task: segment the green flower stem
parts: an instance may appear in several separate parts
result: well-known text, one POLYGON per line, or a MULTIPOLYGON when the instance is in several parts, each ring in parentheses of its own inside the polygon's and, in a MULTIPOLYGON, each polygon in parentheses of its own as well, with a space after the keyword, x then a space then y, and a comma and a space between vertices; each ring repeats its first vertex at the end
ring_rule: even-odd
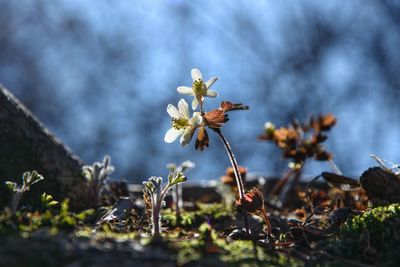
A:
MULTIPOLYGON (((239 171, 238 164, 236 160, 233 152, 229 143, 219 128, 210 128, 213 130, 217 133, 225 147, 232 166, 234 171, 236 182, 238 188, 239 196, 240 199, 244 198, 245 193, 244 184, 241 176, 239 171)), ((247 215, 244 211, 244 221, 246 230, 248 234, 250 234, 247 215)))

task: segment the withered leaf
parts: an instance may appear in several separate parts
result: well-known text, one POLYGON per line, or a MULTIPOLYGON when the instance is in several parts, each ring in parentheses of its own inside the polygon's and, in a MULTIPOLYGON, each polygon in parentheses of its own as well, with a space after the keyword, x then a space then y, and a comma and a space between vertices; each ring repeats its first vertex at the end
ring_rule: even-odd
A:
POLYGON ((204 114, 204 118, 206 121, 209 127, 214 128, 220 128, 223 124, 229 120, 228 116, 223 109, 215 109, 211 111, 204 114))
POLYGON ((333 173, 328 172, 324 172, 320 175, 332 186, 338 188, 344 191, 353 191, 361 189, 361 185, 358 181, 351 178, 333 173))
POLYGON ((249 106, 244 105, 240 103, 235 104, 231 102, 227 101, 222 101, 220 107, 221 105, 221 109, 226 112, 230 111, 239 110, 248 110, 249 108, 249 106))
POLYGON ((322 131, 330 130, 330 128, 336 124, 336 119, 334 115, 330 113, 329 113, 324 116, 322 116, 319 118, 320 122, 320 127, 322 131))
POLYGON ((263 195, 260 189, 254 187, 244 195, 244 197, 236 200, 236 206, 245 211, 249 213, 257 215, 262 213, 265 212, 264 201, 263 195))
POLYGON ((321 115, 317 118, 311 118, 310 121, 310 127, 314 129, 316 131, 327 131, 331 129, 336 123, 336 119, 335 116, 331 113, 329 113, 325 115, 321 115))
POLYGON ((195 145, 195 149, 198 150, 203 151, 205 147, 208 147, 209 145, 209 139, 208 134, 205 128, 203 127, 202 126, 199 130, 196 140, 195 145))

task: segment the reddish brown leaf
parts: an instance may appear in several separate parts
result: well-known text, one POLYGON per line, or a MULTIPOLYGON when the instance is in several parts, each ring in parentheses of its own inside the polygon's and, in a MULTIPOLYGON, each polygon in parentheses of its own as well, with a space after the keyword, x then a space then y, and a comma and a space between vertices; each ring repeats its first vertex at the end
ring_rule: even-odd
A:
POLYGON ((230 111, 239 110, 248 110, 249 108, 248 106, 238 103, 239 104, 235 104, 228 101, 224 101, 222 102, 221 103, 221 109, 226 112, 230 111))
POLYGON ((203 151, 205 147, 208 147, 209 145, 209 139, 208 134, 205 128, 203 127, 201 127, 198 132, 198 133, 195 144, 195 149, 198 150, 203 151))
POLYGON ((205 112, 204 118, 206 121, 209 127, 214 128, 220 128, 223 124, 229 120, 227 114, 225 114, 224 110, 220 109, 215 109, 211 111, 206 113, 205 112))

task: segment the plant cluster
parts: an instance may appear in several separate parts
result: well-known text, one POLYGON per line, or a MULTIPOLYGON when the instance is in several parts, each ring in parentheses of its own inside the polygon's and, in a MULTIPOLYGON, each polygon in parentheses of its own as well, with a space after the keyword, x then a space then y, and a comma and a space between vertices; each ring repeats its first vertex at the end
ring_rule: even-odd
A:
POLYGON ((307 159, 313 158, 319 161, 327 161, 337 174, 342 174, 333 162, 333 155, 325 149, 323 144, 327 139, 327 133, 336 123, 336 118, 330 113, 316 117, 311 117, 308 121, 301 123, 294 119, 287 127, 276 128, 276 126, 270 122, 266 122, 264 126, 264 132, 258 138, 262 140, 274 142, 277 147, 281 149, 283 157, 290 160, 288 165, 289 169, 279 182, 274 187, 270 192, 271 196, 278 195, 278 204, 281 205, 287 204, 289 195, 291 194, 301 178, 302 171, 307 159))
POLYGON ((326 132, 328 132, 336 123, 336 118, 330 113, 325 115, 321 115, 315 118, 311 117, 306 123, 300 123, 295 120, 287 127, 276 128, 275 125, 270 122, 265 123, 265 132, 259 136, 259 139, 269 141, 273 141, 282 151, 283 157, 290 159, 292 163, 291 165, 297 168, 301 168, 304 164, 307 158, 312 158, 313 156, 316 160, 325 161, 333 159, 333 156, 330 152, 326 151, 322 144, 327 138, 326 132))
MULTIPOLYGON (((207 112, 204 108, 204 103, 205 97, 217 97, 217 92, 209 88, 216 82, 218 78, 214 77, 203 83, 203 77, 201 72, 197 69, 192 69, 191 74, 193 82, 191 87, 185 86, 181 86, 176 89, 178 93, 189 95, 194 97, 192 101, 192 108, 194 112, 191 118, 187 102, 182 98, 178 103, 178 109, 170 103, 167 107, 167 111, 171 118, 171 127, 167 132, 164 139, 168 144, 176 140, 178 136, 181 136, 180 143, 183 146, 187 146, 198 128, 198 132, 195 144, 195 149, 202 151, 209 146, 209 139, 207 129, 213 130, 217 134, 224 145, 233 168, 238 190, 239 199, 244 198, 245 192, 244 183, 239 170, 239 166, 229 143, 220 128, 229 120, 228 116, 228 112, 238 110, 246 110, 250 108, 242 104, 237 104, 227 101, 221 102, 220 107, 207 112), (199 106, 199 112, 195 111, 199 106)), ((245 215, 244 219, 247 232, 249 233, 247 217, 245 215)))
POLYGON ((191 86, 181 86, 177 88, 178 93, 193 96, 190 106, 184 99, 180 99, 177 107, 168 104, 167 111, 171 118, 171 126, 163 139, 170 144, 179 137, 181 146, 187 146, 195 135, 194 147, 201 152, 210 146, 209 132, 215 132, 225 148, 231 165, 223 176, 217 188, 196 188, 195 193, 201 195, 195 202, 183 205, 182 184, 187 180, 186 173, 196 166, 192 161, 185 161, 179 164, 171 163, 167 165, 169 173, 165 183, 161 177, 152 176, 141 185, 128 186, 123 180, 113 184, 109 177, 114 170, 110 157, 105 156, 103 160, 83 167, 82 172, 87 185, 82 190, 91 202, 86 206, 95 208, 77 212, 69 210, 69 199, 55 200, 49 193, 40 194, 40 206, 18 208, 21 197, 32 185, 44 178, 35 171, 23 173, 21 185, 13 182, 6 183, 14 194, 9 208, 0 211, 0 236, 7 242, 0 242, 0 255, 8 255, 7 250, 2 249, 12 237, 18 239, 61 241, 56 244, 68 244, 63 247, 63 253, 68 247, 68 254, 82 255, 81 249, 87 251, 114 254, 116 258, 128 255, 129 259, 159 259, 153 265, 166 262, 180 266, 194 264, 209 266, 270 266, 297 266, 326 264, 359 265, 366 264, 383 265, 395 265, 398 256, 400 205, 395 202, 400 184, 400 166, 371 155, 382 167, 371 168, 362 174, 359 180, 343 175, 332 161, 333 155, 323 147, 329 130, 336 124, 336 118, 330 113, 313 117, 303 123, 294 120, 289 126, 277 128, 271 123, 265 123, 265 130, 260 139, 272 142, 282 151, 283 157, 290 160, 288 172, 278 182, 268 179, 247 191, 245 187, 255 182, 248 178, 246 182, 247 168, 239 166, 230 145, 222 131, 222 127, 228 120, 228 112, 236 110, 248 110, 247 106, 223 100, 217 109, 206 110, 205 99, 217 97, 217 92, 210 89, 216 81, 216 76, 204 82, 200 71, 194 68, 191 73, 193 81, 191 86), (328 161, 334 172, 323 172, 308 183, 300 182, 304 164, 311 159, 328 161), (373 197, 385 200, 382 207, 374 207, 373 197), (172 190, 173 205, 165 205, 170 202, 166 197, 172 190), (279 202, 270 196, 279 193, 279 202), (396 196, 384 197, 393 191, 396 196), (316 183, 319 178, 327 183, 316 183))
POLYGON ((102 187, 105 185, 106 181, 110 174, 114 171, 114 167, 111 164, 111 158, 105 155, 102 162, 94 162, 91 166, 87 165, 83 166, 82 173, 85 178, 87 183, 88 195, 89 200, 96 208, 99 204, 99 198, 102 187))

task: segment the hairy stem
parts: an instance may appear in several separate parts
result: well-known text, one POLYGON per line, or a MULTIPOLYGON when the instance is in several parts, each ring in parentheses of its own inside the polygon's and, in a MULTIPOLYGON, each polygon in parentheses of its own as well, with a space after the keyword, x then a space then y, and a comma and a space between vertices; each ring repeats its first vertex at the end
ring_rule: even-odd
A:
MULTIPOLYGON (((238 188, 239 196, 240 199, 244 198, 245 193, 244 184, 241 176, 239 171, 238 164, 236 160, 233 152, 231 148, 229 143, 219 128, 212 128, 218 135, 224 146, 226 150, 231 163, 232 167, 234 171, 236 182, 238 188)), ((244 220, 245 226, 247 233, 250 233, 248 223, 247 213, 244 213, 244 220)))
POLYGON ((16 213, 20 200, 24 192, 22 190, 18 190, 20 191, 15 192, 12 199, 11 206, 11 211, 13 215, 16 213))
POLYGON ((152 234, 153 238, 159 237, 160 235, 160 223, 159 214, 160 210, 159 208, 155 208, 152 213, 152 234))

